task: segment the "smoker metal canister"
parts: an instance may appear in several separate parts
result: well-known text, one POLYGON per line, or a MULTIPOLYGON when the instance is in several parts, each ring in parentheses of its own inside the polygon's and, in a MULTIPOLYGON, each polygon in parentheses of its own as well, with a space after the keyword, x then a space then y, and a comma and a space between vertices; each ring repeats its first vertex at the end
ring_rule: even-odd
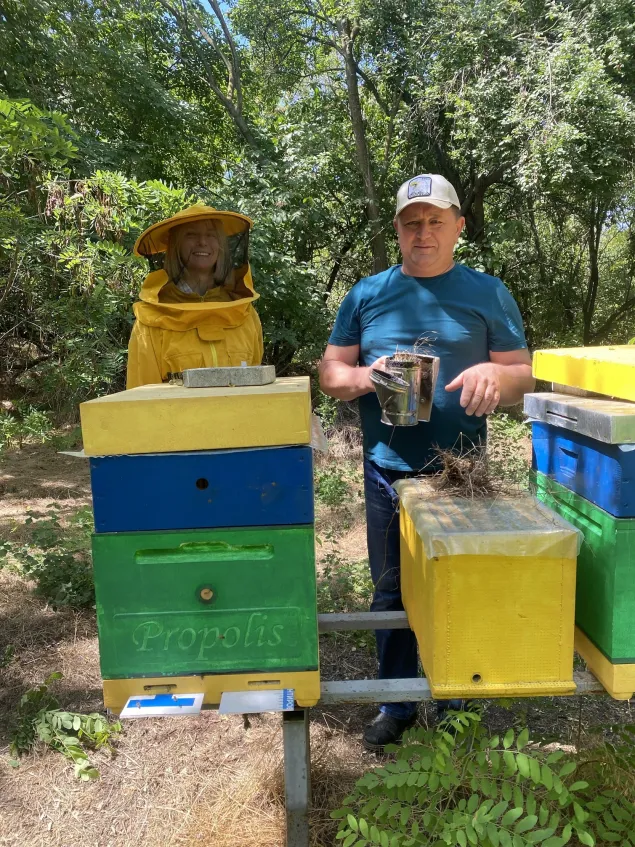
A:
POLYGON ((370 378, 374 385, 380 406, 382 411, 381 422, 388 425, 411 425, 416 424, 416 416, 414 422, 404 423, 405 419, 409 421, 412 416, 409 412, 411 404, 409 383, 403 379, 386 371, 371 369, 370 378))
POLYGON ((398 425, 407 426, 417 425, 418 421, 421 384, 421 363, 418 358, 413 356, 412 358, 397 360, 390 356, 386 361, 386 365, 388 372, 404 380, 408 384, 407 400, 398 420, 394 422, 398 425))
POLYGON ((439 357, 414 352, 408 354, 408 358, 401 358, 389 357, 386 361, 387 370, 406 379, 402 371, 405 365, 409 370, 417 367, 419 374, 417 422, 429 422, 431 414, 434 395, 439 369, 439 357))

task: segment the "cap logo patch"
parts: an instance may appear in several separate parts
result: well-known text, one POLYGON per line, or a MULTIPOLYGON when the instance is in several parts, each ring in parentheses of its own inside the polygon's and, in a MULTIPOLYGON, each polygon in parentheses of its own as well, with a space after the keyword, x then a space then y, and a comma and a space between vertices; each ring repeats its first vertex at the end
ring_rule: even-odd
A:
POLYGON ((431 195, 432 185, 431 177, 427 176, 420 176, 412 179, 408 185, 408 199, 411 199, 419 197, 427 197, 431 195))

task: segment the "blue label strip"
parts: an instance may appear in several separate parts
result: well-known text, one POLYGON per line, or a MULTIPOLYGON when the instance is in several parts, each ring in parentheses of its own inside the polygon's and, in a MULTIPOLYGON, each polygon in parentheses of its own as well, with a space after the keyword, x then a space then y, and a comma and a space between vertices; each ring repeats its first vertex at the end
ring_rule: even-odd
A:
POLYGON ((294 689, 282 689, 282 710, 294 710, 294 689))
POLYGON ((168 694, 158 694, 149 699, 131 699, 128 704, 128 708, 142 708, 169 707, 192 706, 195 704, 195 697, 178 697, 168 694))

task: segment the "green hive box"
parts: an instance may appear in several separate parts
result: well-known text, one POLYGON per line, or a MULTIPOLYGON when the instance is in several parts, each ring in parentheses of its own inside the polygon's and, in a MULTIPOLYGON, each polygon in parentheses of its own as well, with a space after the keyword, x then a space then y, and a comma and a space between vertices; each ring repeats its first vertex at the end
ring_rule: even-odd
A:
POLYGON ((319 668, 313 526, 288 527, 97 534, 93 536, 93 554, 102 677, 106 679, 187 674, 311 670, 319 668))
POLYGON ((581 531, 584 539, 578 559, 576 597, 576 624, 613 664, 635 663, 635 519, 617 519, 587 500, 540 473, 533 472, 533 478, 538 498, 581 531))

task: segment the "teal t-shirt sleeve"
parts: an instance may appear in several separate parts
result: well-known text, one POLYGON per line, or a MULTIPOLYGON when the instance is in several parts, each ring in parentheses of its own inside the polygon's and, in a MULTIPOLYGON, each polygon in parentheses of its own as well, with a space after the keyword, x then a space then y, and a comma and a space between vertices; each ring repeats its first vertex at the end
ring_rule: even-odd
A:
POLYGON ((346 346, 359 345, 361 342, 361 328, 359 310, 359 282, 346 294, 337 313, 336 320, 331 334, 328 343, 337 346, 346 346))
POLYGON ((496 287, 496 295, 488 325, 488 347, 491 352, 505 352, 527 347, 521 315, 515 300, 503 283, 499 281, 496 287))

